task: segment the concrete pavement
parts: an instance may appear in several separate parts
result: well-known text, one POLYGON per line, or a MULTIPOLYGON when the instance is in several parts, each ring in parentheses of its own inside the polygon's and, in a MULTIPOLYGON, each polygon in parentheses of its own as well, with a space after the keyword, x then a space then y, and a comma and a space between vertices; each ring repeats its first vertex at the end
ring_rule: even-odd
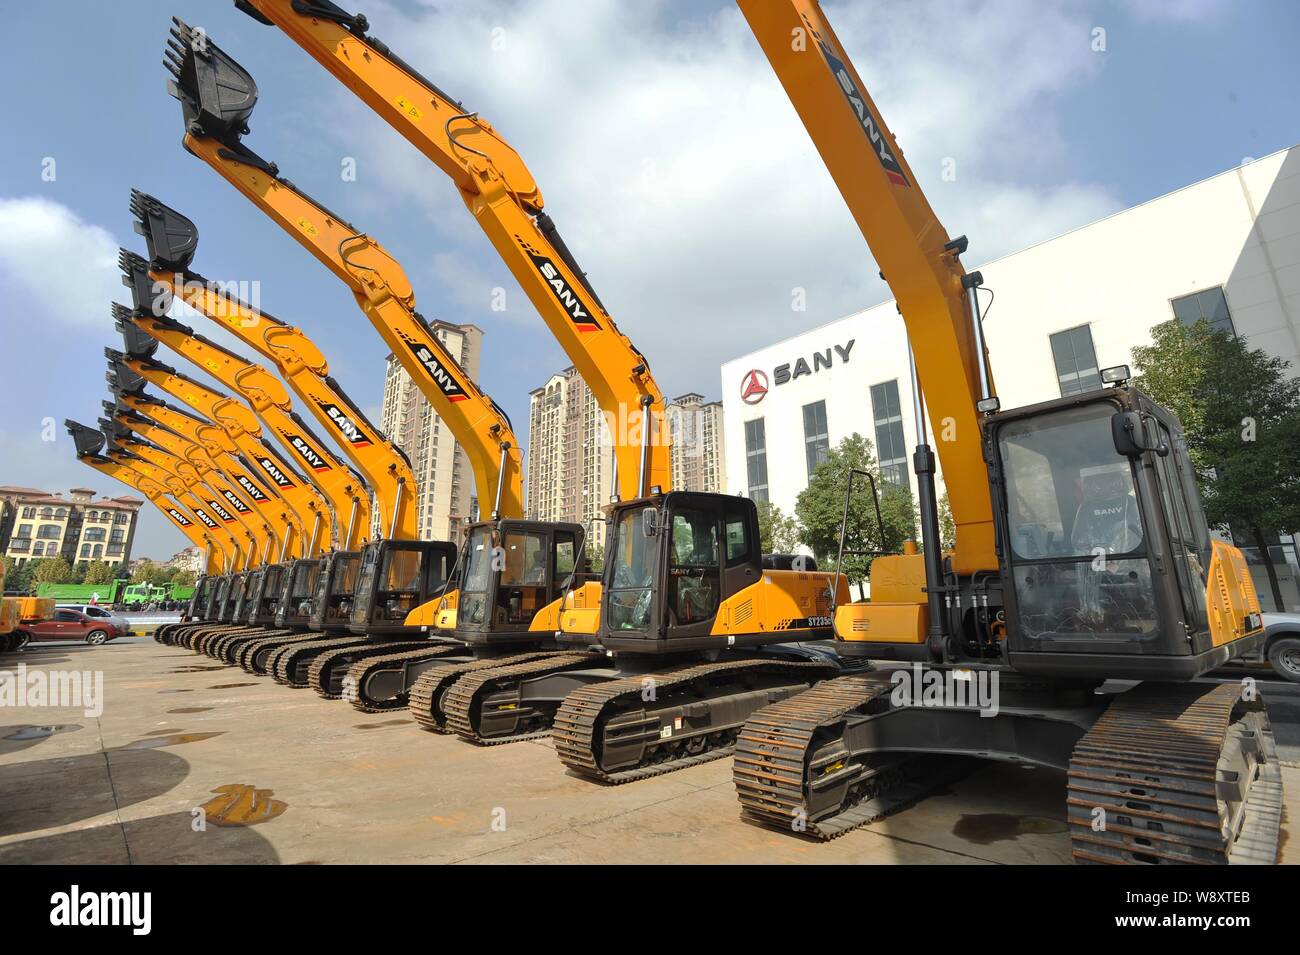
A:
MULTIPOLYGON (((826 845, 761 829, 739 820, 729 758, 616 788, 596 785, 565 773, 546 740, 483 748, 422 731, 403 713, 369 715, 180 650, 137 639, 97 647, 44 645, 0 662, 2 668, 102 669, 107 693, 101 716, 86 716, 80 709, 0 708, 0 862, 126 863, 551 862, 592 863, 1061 863, 1069 861, 1062 773, 989 764, 910 809, 826 845)), ((1284 768, 1289 819, 1300 819, 1300 764, 1284 768)), ((1300 861, 1300 847, 1285 844, 1283 862, 1300 861)))

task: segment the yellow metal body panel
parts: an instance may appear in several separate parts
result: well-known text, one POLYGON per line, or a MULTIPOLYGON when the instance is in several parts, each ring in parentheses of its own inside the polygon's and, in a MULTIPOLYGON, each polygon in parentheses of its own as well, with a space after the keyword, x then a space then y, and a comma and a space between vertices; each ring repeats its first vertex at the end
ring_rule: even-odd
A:
POLYGON ((847 579, 828 572, 806 572, 790 570, 764 570, 761 579, 724 600, 719 608, 710 634, 719 636, 794 631, 816 626, 829 628, 831 624, 831 591, 838 584, 835 603, 848 602, 850 597, 847 579))
POLYGON ((16 607, 20 625, 28 625, 52 619, 56 603, 55 599, 50 597, 20 596, 21 597, 5 598, 6 602, 13 601, 16 607))
POLYGON ((439 597, 418 606, 409 611, 404 621, 405 626, 417 626, 435 630, 454 631, 459 590, 451 590, 439 597))
POLYGON ((1246 560, 1240 550, 1221 541, 1213 540, 1207 576, 1206 602, 1208 611, 1212 644, 1217 646, 1259 633, 1262 629, 1261 606, 1246 560))
POLYGON ((950 238, 923 195, 914 174, 815 0, 738 0, 741 9, 849 208, 898 304, 912 344, 957 532, 952 568, 959 575, 997 570, 990 492, 981 449, 981 428, 975 405, 979 397, 978 360, 962 282, 964 271, 958 259, 943 248, 950 238))
POLYGON ((639 496, 641 413, 647 399, 653 431, 646 471, 646 485, 671 489, 670 450, 662 396, 645 359, 567 266, 536 220, 544 205, 540 190, 521 157, 488 122, 469 112, 336 22, 296 13, 291 0, 251 0, 251 4, 452 179, 464 202, 593 393, 614 432, 620 495, 626 501, 639 496))
MULTIPOLYGON (((4 597, 0 604, 0 634, 9 634, 18 627, 21 620, 21 616, 17 598, 4 597)), ((0 578, 0 584, 2 584, 2 578, 0 578)))
POLYGON ((602 584, 597 581, 590 581, 573 590, 566 596, 559 629, 568 634, 583 634, 594 635, 599 631, 602 590, 602 584))

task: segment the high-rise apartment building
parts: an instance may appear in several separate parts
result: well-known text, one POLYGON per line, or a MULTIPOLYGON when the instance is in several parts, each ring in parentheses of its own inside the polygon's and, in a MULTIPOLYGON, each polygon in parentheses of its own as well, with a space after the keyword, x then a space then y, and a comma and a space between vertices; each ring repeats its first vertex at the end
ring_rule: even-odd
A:
POLYGON ((614 455, 601 412, 593 394, 573 366, 549 377, 546 384, 530 393, 530 415, 526 503, 528 515, 536 520, 574 522, 588 528, 591 543, 603 545, 605 537, 604 508, 613 493, 614 455))
MULTIPOLYGON (((394 355, 388 356, 380 427, 409 458, 417 485, 418 504, 417 514, 420 539, 460 542, 465 521, 475 517, 474 477, 468 457, 444 422, 394 355)), ((477 379, 483 331, 475 325, 432 321, 430 325, 438 339, 471 379, 477 379)), ((377 530, 390 516, 372 514, 372 529, 377 530)))
POLYGON ((721 402, 706 402, 699 393, 687 393, 676 398, 667 404, 666 409, 672 441, 671 457, 673 489, 715 493, 724 493, 726 484, 725 455, 723 445, 723 407, 721 402))

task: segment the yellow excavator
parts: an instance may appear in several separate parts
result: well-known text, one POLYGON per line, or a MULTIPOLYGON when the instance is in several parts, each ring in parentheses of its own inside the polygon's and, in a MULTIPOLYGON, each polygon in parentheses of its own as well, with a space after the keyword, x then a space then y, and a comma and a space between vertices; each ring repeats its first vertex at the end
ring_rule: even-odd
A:
MULTIPOLYGON (((414 296, 404 271, 377 242, 279 176, 277 167, 252 153, 240 138, 256 101, 255 85, 246 72, 223 53, 193 50, 187 26, 177 22, 171 51, 176 79, 171 90, 181 100, 187 120, 185 147, 210 165, 298 241, 348 286, 360 307, 469 454, 481 500, 493 500, 490 519, 467 528, 470 549, 462 570, 476 586, 461 614, 442 596, 410 612, 406 623, 434 628, 450 640, 422 655, 414 652, 352 667, 344 676, 353 703, 367 712, 405 705, 410 685, 433 664, 446 680, 448 675, 540 659, 557 662, 553 641, 565 589, 580 581, 579 556, 585 541, 581 525, 524 521, 519 446, 508 418, 462 371, 415 308, 414 296), (244 91, 241 96, 210 96, 216 89, 244 91), (490 586, 480 583, 480 569, 495 575, 490 586)), ((570 665, 580 658, 569 652, 562 660, 570 665)))
MULTIPOLYGON (((144 382, 153 383, 224 433, 227 442, 235 447, 237 457, 257 466, 265 501, 251 494, 244 502, 267 517, 265 539, 254 529, 258 546, 244 571, 220 581, 214 596, 215 617, 169 631, 168 638, 192 648, 194 639, 221 631, 227 633, 246 629, 245 619, 256 577, 249 573, 257 566, 285 559, 291 551, 298 556, 320 555, 332 547, 334 516, 331 500, 282 456, 265 437, 257 417, 248 406, 189 377, 155 359, 106 349, 116 393, 130 404, 125 392, 138 391, 144 382), (278 539, 280 554, 274 553, 273 538, 278 539)), ((218 499, 206 502, 224 523, 240 522, 245 515, 227 510, 218 499)), ((118 329, 130 334, 130 310, 116 305, 113 310, 118 329)), ((287 436, 275 434, 289 454, 300 455, 287 436)), ((242 474, 233 460, 230 475, 242 474)))
POLYGON ((1068 773, 1067 810, 1075 860, 1081 862, 1123 864, 1274 862, 1278 845, 1282 782, 1267 712, 1254 684, 1193 680, 1257 647, 1264 638, 1259 603, 1242 553, 1210 537, 1184 435, 1176 418, 1130 382, 1126 366, 1103 370, 1098 389, 1017 409, 1001 409, 990 373, 977 294, 983 278, 960 265, 967 240, 950 238, 922 194, 918 180, 815 0, 740 0, 740 7, 848 206, 896 299, 912 344, 916 375, 931 421, 955 421, 955 439, 937 444, 957 532, 954 547, 940 555, 932 453, 919 400, 917 470, 925 551, 875 559, 870 600, 835 607, 837 650, 844 657, 892 661, 873 673, 841 677, 755 712, 742 730, 733 771, 743 813, 759 823, 829 839, 923 792, 927 767, 965 755, 1053 767, 1068 773), (992 711, 963 689, 992 690, 992 711), (1114 692, 1105 681, 1141 681, 1114 692))
MULTIPOLYGON (((576 590, 561 616, 560 642, 572 647, 571 655, 470 671, 430 696, 419 684, 438 678, 437 667, 423 675, 411 692, 412 707, 432 707, 450 729, 475 742, 504 742, 546 732, 554 720, 556 746, 566 764, 587 777, 617 783, 727 755, 745 714, 838 671, 829 655, 794 642, 830 636, 831 575, 812 571, 780 570, 763 566, 754 503, 729 496, 670 491, 670 446, 663 434, 663 399, 644 358, 614 324, 559 235, 525 163, 489 124, 451 99, 371 35, 364 17, 349 15, 331 3, 248 0, 236 6, 283 31, 402 134, 453 180, 468 208, 592 390, 614 433, 618 500, 608 513, 616 559, 607 559, 601 589, 576 590), (601 609, 579 602, 599 592, 601 609)), ((230 109, 256 95, 251 79, 205 36, 204 51, 183 55, 194 46, 182 25, 174 35, 173 71, 183 83, 200 61, 223 76, 224 103, 230 109)), ((458 617, 464 618, 471 591, 472 568, 467 565, 458 617)))
POLYGON ((54 599, 19 593, 5 594, 3 588, 5 561, 0 561, 0 606, 0 653, 18 650, 26 646, 30 638, 29 627, 52 618, 55 606, 54 599))

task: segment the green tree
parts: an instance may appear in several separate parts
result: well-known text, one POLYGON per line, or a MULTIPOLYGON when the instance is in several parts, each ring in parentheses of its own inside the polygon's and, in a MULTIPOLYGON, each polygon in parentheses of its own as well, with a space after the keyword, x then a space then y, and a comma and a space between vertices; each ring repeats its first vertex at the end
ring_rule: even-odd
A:
MULTIPOLYGON (((869 483, 858 477, 854 482, 854 493, 849 501, 844 543, 845 551, 875 551, 892 553, 901 550, 903 541, 916 537, 916 511, 909 487, 893 485, 881 478, 870 441, 855 433, 830 450, 826 460, 815 469, 808 486, 797 498, 796 513, 801 530, 801 542, 811 548, 821 567, 833 569, 839 546, 850 469, 867 471, 873 475, 880 494, 880 520, 878 524, 869 483)), ((863 581, 868 577, 873 555, 864 554, 844 557, 843 570, 850 582, 857 582, 861 593, 863 581)))
POLYGON ((33 573, 33 581, 38 584, 43 583, 63 584, 73 582, 75 578, 74 568, 62 557, 53 557, 34 562, 36 566, 33 573))
POLYGON ((188 587, 193 586, 196 580, 196 575, 194 571, 176 568, 171 582, 174 586, 181 587, 188 587))
POLYGON ((768 500, 756 502, 762 554, 793 554, 801 543, 800 530, 797 518, 792 515, 786 516, 778 506, 768 500))
POLYGON ((83 582, 88 585, 108 585, 113 579, 113 567, 107 563, 97 561, 89 563, 85 571, 83 582))
POLYGON ((15 559, 10 557, 0 557, 5 567, 4 588, 8 592, 25 593, 32 588, 33 562, 29 561, 19 565, 15 559))
POLYGON ((596 542, 592 542, 586 545, 586 557, 590 562, 592 572, 599 573, 603 572, 603 567, 605 554, 603 544, 596 542))
POLYGON ((1227 525, 1259 550, 1277 610, 1285 609, 1275 567, 1268 555, 1269 538, 1300 527, 1300 381, 1289 376, 1289 363, 1252 348, 1244 338, 1210 328, 1204 320, 1189 328, 1174 319, 1152 329, 1153 344, 1133 349, 1139 387, 1177 414, 1183 425, 1207 518, 1212 525, 1227 525))
POLYGON ((945 489, 938 502, 938 519, 941 542, 940 552, 946 552, 955 546, 955 525, 948 493, 945 489))
POLYGON ((151 560, 143 559, 137 566, 131 577, 131 582, 139 584, 164 585, 170 583, 176 569, 162 566, 151 560))

